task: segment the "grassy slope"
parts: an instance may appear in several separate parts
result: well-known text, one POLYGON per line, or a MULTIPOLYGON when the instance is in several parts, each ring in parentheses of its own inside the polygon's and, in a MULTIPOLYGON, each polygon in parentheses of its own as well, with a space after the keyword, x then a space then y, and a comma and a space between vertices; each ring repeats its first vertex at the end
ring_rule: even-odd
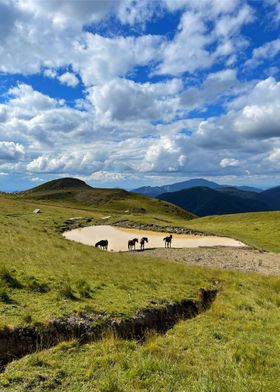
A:
MULTIPOLYGON (((11 391, 42 391, 54 389, 60 391, 210 391, 251 391, 276 391, 279 384, 279 337, 276 333, 279 323, 279 302, 280 283, 278 278, 227 271, 215 271, 154 259, 135 258, 131 255, 106 253, 86 246, 66 241, 55 231, 55 227, 71 216, 89 216, 88 211, 44 205, 42 215, 33 215, 32 210, 39 204, 0 197, 1 214, 0 221, 0 266, 1 276, 0 307, 2 324, 22 325, 47 320, 55 315, 68 314, 76 310, 89 309, 120 315, 134 314, 137 308, 150 306, 151 301, 160 302, 195 296, 199 287, 210 287, 214 281, 220 282, 221 291, 211 310, 190 321, 181 322, 165 336, 151 336, 145 344, 139 345, 134 342, 120 341, 109 337, 103 341, 79 347, 75 342, 62 344, 55 348, 28 356, 9 365, 5 373, 0 376, 0 389, 11 391), (19 288, 3 279, 7 271, 24 286, 19 288), (34 287, 43 287, 48 286, 49 292, 34 292, 34 287), (62 296, 70 290, 77 299, 73 300, 62 296), (82 287, 87 287, 91 298, 84 298, 82 287), (12 301, 7 304, 4 295, 4 291, 12 301)), ((158 209, 156 217, 165 220, 158 209)), ((174 223, 183 221, 176 217, 174 223)))
POLYGON ((89 216, 88 211, 49 206, 43 206, 42 213, 37 215, 32 213, 33 209, 39 205, 1 197, 0 202, 1 214, 0 223, 0 287, 2 291, 1 324, 22 324, 32 316, 32 322, 48 320, 50 317, 89 307, 99 311, 105 311, 109 313, 128 314, 134 313, 137 308, 146 306, 153 300, 159 301, 191 296, 198 287, 208 283, 208 276, 196 272, 190 277, 183 266, 162 261, 147 260, 143 261, 130 255, 105 253, 96 249, 65 240, 55 229, 71 216, 89 216), (25 287, 21 288, 9 287, 18 285, 6 283, 5 269, 25 287), (37 292, 36 287, 32 290, 32 281, 36 278, 38 285, 46 286, 50 289, 45 293, 37 292), (92 298, 82 298, 81 286, 90 286, 92 298), (71 292, 78 300, 68 300, 63 297, 63 290, 71 292), (6 300, 3 292, 11 298, 6 300))
POLYGON ((280 252, 280 211, 274 212, 264 212, 216 216, 200 218, 186 223, 186 226, 196 230, 199 230, 220 235, 230 236, 240 240, 251 246, 267 251, 280 252))
POLYGON ((54 205, 78 209, 82 208, 94 213, 98 217, 109 214, 112 215, 112 221, 124 219, 144 222, 145 223, 158 223, 157 220, 162 225, 167 225, 173 222, 182 225, 185 220, 193 219, 194 215, 170 203, 157 200, 138 194, 119 189, 79 188, 71 188, 59 190, 47 190, 40 185, 39 189, 35 188, 29 191, 19 194, 14 197, 17 200, 30 200, 35 201, 40 204, 54 205))

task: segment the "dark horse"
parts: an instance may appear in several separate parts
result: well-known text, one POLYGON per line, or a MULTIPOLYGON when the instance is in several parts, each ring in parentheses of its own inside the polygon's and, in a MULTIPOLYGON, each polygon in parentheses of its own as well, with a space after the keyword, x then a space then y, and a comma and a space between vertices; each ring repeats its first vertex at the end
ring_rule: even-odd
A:
POLYGON ((144 250, 145 246, 145 242, 149 243, 148 242, 148 238, 146 237, 142 237, 140 241, 140 249, 143 250, 144 250))
POLYGON ((135 251, 135 244, 138 243, 138 239, 136 238, 133 239, 128 241, 128 250, 132 250, 134 249, 135 251))
POLYGON ((165 248, 171 248, 172 236, 173 235, 171 235, 166 237, 162 240, 165 241, 165 248))
POLYGON ((98 242, 95 244, 95 247, 100 247, 100 249, 105 250, 109 249, 108 248, 108 240, 102 240, 98 242))

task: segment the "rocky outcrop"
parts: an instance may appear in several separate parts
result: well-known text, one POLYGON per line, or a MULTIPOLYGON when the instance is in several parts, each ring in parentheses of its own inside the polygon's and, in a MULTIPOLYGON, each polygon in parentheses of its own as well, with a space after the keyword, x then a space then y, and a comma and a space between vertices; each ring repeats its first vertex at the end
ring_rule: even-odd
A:
POLYGON ((187 299, 184 299, 178 302, 139 311, 135 317, 129 318, 113 319, 104 314, 87 313, 75 314, 63 318, 59 318, 51 321, 46 325, 42 325, 34 327, 18 327, 13 329, 6 327, 0 330, 0 363, 3 370, 6 364, 33 352, 54 346, 60 342, 70 340, 74 338, 78 339, 81 344, 100 339, 111 330, 117 336, 123 339, 135 339, 142 342, 148 332, 153 331, 160 333, 164 333, 175 325, 178 321, 193 318, 210 307, 216 296, 218 290, 207 290, 201 289, 199 299, 195 301, 187 299))

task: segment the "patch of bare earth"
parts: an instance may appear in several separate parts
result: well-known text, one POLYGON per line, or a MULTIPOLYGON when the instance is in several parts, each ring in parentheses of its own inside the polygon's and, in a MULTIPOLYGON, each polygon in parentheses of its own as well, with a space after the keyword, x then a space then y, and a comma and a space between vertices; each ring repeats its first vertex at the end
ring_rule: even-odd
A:
POLYGON ((146 250, 143 252, 135 252, 135 255, 144 256, 154 256, 169 259, 180 262, 184 262, 201 266, 216 268, 239 270, 245 272, 256 272, 267 275, 280 275, 280 254, 276 254, 271 252, 262 252, 254 249, 246 248, 220 247, 202 247, 198 248, 170 249, 156 249, 146 250))

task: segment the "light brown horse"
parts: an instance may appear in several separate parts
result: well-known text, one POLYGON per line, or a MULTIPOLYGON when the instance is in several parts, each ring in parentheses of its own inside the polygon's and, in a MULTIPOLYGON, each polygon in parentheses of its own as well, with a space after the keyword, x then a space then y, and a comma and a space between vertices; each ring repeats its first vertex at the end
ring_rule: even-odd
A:
POLYGON ((143 250, 144 250, 145 246, 145 242, 149 243, 148 242, 148 238, 146 237, 142 237, 140 241, 140 249, 143 250))
POLYGON ((138 239, 136 238, 133 239, 128 241, 128 248, 129 252, 131 250, 135 250, 135 244, 138 243, 138 239))
POLYGON ((163 241, 165 241, 165 248, 171 248, 171 244, 173 236, 172 237, 172 233, 171 235, 164 238, 163 241))

